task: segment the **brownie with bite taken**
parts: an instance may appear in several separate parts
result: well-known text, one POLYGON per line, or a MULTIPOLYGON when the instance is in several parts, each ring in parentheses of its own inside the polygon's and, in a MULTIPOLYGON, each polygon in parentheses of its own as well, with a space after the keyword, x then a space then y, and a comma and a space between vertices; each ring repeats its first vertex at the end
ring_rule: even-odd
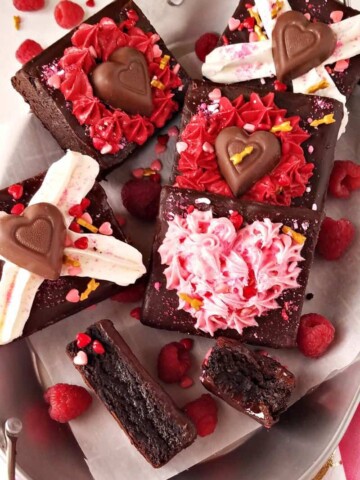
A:
POLYGON ((142 145, 170 120, 182 104, 188 79, 186 74, 143 13, 132 0, 116 0, 91 17, 84 23, 49 47, 19 70, 12 79, 13 86, 24 98, 34 113, 55 138, 63 149, 71 149, 93 157, 98 161, 103 173, 120 165, 136 149, 142 145))
POLYGON ((103 320, 91 326, 85 331, 89 339, 88 345, 79 348, 76 341, 69 344, 66 351, 86 383, 97 395, 129 438, 131 442, 154 468, 161 467, 182 450, 192 444, 196 437, 196 431, 195 427, 188 417, 177 407, 169 396, 149 374, 139 362, 124 340, 115 328, 110 320, 103 320))
POLYGON ((271 428, 279 419, 280 415, 288 408, 291 396, 296 384, 295 376, 277 361, 263 351, 257 352, 251 350, 243 344, 237 341, 220 337, 203 362, 201 380, 204 387, 236 409, 252 418, 267 428, 271 428))
POLYGON ((223 336, 236 338, 248 343, 278 348, 296 346, 297 333, 306 286, 323 214, 305 208, 277 207, 234 199, 218 195, 164 186, 160 202, 160 208, 148 282, 141 315, 142 323, 151 327, 207 336, 223 336))

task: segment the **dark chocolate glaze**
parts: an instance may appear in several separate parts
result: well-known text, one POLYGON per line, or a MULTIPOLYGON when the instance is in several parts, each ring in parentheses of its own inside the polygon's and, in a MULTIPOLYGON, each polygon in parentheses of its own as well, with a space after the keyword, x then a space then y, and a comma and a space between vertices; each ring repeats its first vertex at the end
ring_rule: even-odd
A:
MULTIPOLYGON (((287 116, 297 116, 301 117, 300 126, 312 136, 301 145, 307 162, 314 162, 313 174, 309 181, 310 190, 301 197, 293 198, 292 206, 312 208, 315 203, 318 210, 322 210, 324 205, 329 180, 332 168, 337 137, 343 115, 343 108, 341 103, 333 99, 310 95, 297 94, 285 92, 276 92, 275 97, 275 103, 279 108, 287 110, 287 116), (335 123, 327 125, 321 125, 317 128, 309 127, 308 118, 321 118, 328 113, 334 113, 335 123), (313 146, 314 150, 311 155, 308 150, 309 146, 313 146)), ((216 86, 220 88, 223 95, 232 100, 243 94, 248 99, 252 91, 265 94, 261 89, 243 84, 229 85, 217 85, 209 82, 193 81, 187 92, 182 117, 180 129, 180 135, 193 116, 197 113, 198 106, 202 103, 209 101, 208 94, 216 86)), ((172 184, 176 177, 179 173, 177 169, 180 154, 176 154, 175 162, 172 177, 172 184)))
POLYGON ((306 286, 321 222, 324 215, 310 210, 287 207, 278 208, 262 204, 246 202, 236 199, 230 199, 222 196, 164 186, 160 202, 160 211, 157 226, 157 231, 154 243, 150 274, 143 305, 141 319, 142 323, 151 327, 207 336, 211 335, 194 328, 195 320, 186 310, 178 310, 179 300, 176 290, 167 290, 164 272, 166 266, 161 264, 161 260, 158 250, 163 241, 168 228, 168 220, 172 219, 175 214, 183 214, 190 204, 201 210, 207 210, 211 208, 215 217, 228 217, 231 211, 238 211, 247 223, 268 218, 274 222, 279 222, 292 228, 307 237, 301 252, 304 261, 300 264, 301 272, 298 278, 299 287, 295 289, 287 289, 277 300, 280 309, 272 310, 258 319, 258 327, 246 327, 241 335, 235 330, 229 329, 216 331, 214 336, 224 336, 240 339, 245 342, 256 345, 263 345, 276 348, 286 348, 296 346, 296 338, 306 286), (291 306, 287 311, 288 319, 282 318, 282 310, 289 301, 291 306), (209 199, 211 203, 194 203, 199 199, 209 199), (160 289, 155 288, 156 281, 160 283, 160 289))
MULTIPOLYGON (((43 79, 42 67, 52 63, 62 57, 64 50, 71 46, 71 38, 75 29, 49 47, 19 70, 12 79, 13 86, 24 98, 34 113, 55 138, 63 150, 70 149, 90 156, 98 161, 103 175, 123 163, 132 152, 139 147, 136 143, 129 143, 115 155, 107 154, 103 155, 93 147, 91 138, 87 133, 85 127, 80 125, 68 105, 62 93, 58 90, 49 88, 43 79)), ((139 16, 138 26, 146 32, 157 33, 142 12, 132 0, 116 0, 88 19, 85 23, 92 24, 98 23, 104 17, 112 18, 116 22, 121 22, 127 19, 125 10, 134 9, 139 16)), ((174 66, 177 62, 162 40, 157 42, 163 53, 171 56, 170 64, 174 66)), ((185 87, 182 91, 174 90, 174 99, 182 105, 186 89, 185 87)), ((188 76, 184 70, 180 68, 179 75, 186 86, 188 82, 188 76)))
POLYGON ((252 418, 268 428, 278 421, 281 414, 288 408, 291 395, 295 387, 295 376, 274 359, 261 352, 252 351, 244 345, 231 339, 219 338, 210 353, 209 357, 204 361, 201 381, 205 388, 222 399, 236 409, 252 418))
MULTIPOLYGON (((96 304, 121 291, 123 288, 113 283, 105 281, 100 281, 100 285, 95 291, 90 294, 88 299, 84 301, 76 303, 71 303, 66 300, 67 293, 72 289, 76 289, 80 292, 85 291, 88 283, 91 279, 78 277, 64 276, 54 281, 45 280, 39 289, 34 301, 30 316, 26 323, 22 337, 28 336, 65 318, 85 309, 90 306, 96 304)), ((99 183, 95 183, 94 186, 87 196, 91 202, 90 206, 87 210, 91 216, 95 225, 100 225, 104 222, 110 222, 113 230, 113 236, 121 241, 125 241, 124 234, 119 226, 110 206, 109 206, 105 192, 99 183)), ((21 183, 24 189, 24 195, 19 201, 27 206, 32 197, 42 184, 44 173, 35 177, 28 179, 21 183)), ((12 206, 16 203, 6 189, 0 191, 0 210, 10 213, 12 206)), ((2 269, 2 262, 0 262, 0 274, 2 269)))
MULTIPOLYGON (((316 0, 312 1, 300 0, 288 0, 292 9, 304 13, 310 13, 312 19, 314 18, 321 22, 329 24, 333 23, 329 15, 334 11, 343 11, 343 19, 358 15, 360 12, 335 0, 316 0)), ((349 67, 343 72, 332 72, 331 76, 341 93, 348 98, 351 94, 360 79, 360 54, 350 60, 349 67)), ((249 34, 247 28, 240 31, 237 30, 232 32, 227 27, 223 33, 231 44, 245 42, 249 42, 249 34)), ((234 13, 233 17, 242 21, 249 16, 249 14, 245 5, 254 4, 254 0, 240 0, 239 4, 234 13)), ((258 80, 243 83, 247 85, 257 86, 264 91, 273 90, 273 83, 275 78, 271 79, 267 78, 264 85, 258 80)), ((291 91, 291 83, 287 86, 291 91)), ((335 65, 329 65, 331 68, 335 65)), ((222 45, 222 38, 220 42, 222 45)))
MULTIPOLYGON (((155 469, 162 466, 174 456, 193 442, 196 436, 195 427, 185 414, 178 409, 170 397, 143 367, 115 328, 110 320, 103 320, 87 328, 86 332, 92 339, 100 341, 105 349, 105 354, 101 355, 94 354, 91 345, 83 349, 88 357, 88 364, 84 366, 75 366, 88 386, 93 390, 128 436, 131 442, 155 469)), ((72 360, 79 350, 75 341, 67 346, 67 352, 72 360)))

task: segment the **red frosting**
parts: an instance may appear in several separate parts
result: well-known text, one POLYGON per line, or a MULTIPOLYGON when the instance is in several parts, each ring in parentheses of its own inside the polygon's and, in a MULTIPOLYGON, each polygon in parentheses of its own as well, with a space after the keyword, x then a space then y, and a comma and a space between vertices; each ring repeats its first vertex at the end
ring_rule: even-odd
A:
POLYGON ((194 115, 181 134, 181 141, 187 143, 187 149, 180 154, 178 165, 178 174, 175 185, 179 187, 211 192, 229 196, 234 196, 219 170, 215 152, 204 151, 203 146, 206 141, 213 146, 218 135, 223 128, 232 126, 244 127, 245 123, 253 125, 256 130, 267 130, 288 120, 293 128, 290 132, 279 132, 275 134, 281 142, 282 150, 282 156, 280 162, 276 168, 257 182, 244 196, 246 199, 278 205, 290 205, 292 198, 299 197, 303 195, 314 168, 314 163, 307 163, 301 145, 310 135, 299 126, 300 117, 286 117, 286 110, 278 108, 274 102, 274 94, 270 93, 263 97, 252 93, 248 102, 241 96, 231 102, 227 97, 221 97, 218 112, 210 114, 208 110, 200 107, 198 113, 194 115))
MULTIPOLYGON (((139 19, 137 13, 133 10, 128 10, 127 15, 128 19, 118 25, 111 18, 102 18, 100 22, 94 25, 82 24, 73 35, 71 40, 73 46, 66 49, 57 66, 57 74, 60 79, 60 90, 67 101, 72 103, 72 112, 80 124, 89 127, 88 131, 95 148, 105 154, 115 154, 128 142, 134 142, 141 145, 154 133, 155 128, 161 128, 179 107, 177 102, 173 100, 173 90, 182 86, 182 82, 176 70, 168 63, 164 68, 160 68, 161 54, 160 48, 155 46, 160 40, 159 36, 151 32, 145 32, 135 25, 139 19), (119 109, 114 109, 107 106, 94 96, 88 75, 97 63, 106 61, 116 48, 130 46, 137 49, 145 55, 148 65, 150 78, 156 77, 164 86, 163 91, 153 86, 152 91, 154 109, 150 118, 139 115, 130 115, 119 109)), ((54 73, 54 66, 49 72, 54 73)))

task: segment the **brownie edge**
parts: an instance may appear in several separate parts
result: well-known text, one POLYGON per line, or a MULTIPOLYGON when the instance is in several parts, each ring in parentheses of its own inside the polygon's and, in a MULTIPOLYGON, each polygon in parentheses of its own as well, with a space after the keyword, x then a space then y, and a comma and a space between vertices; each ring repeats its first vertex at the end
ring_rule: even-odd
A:
POLYGON ((205 388, 222 399, 231 406, 254 419, 268 429, 278 421, 281 414, 288 408, 291 395, 295 387, 295 376, 278 362, 263 352, 252 351, 241 343, 234 340, 220 337, 204 361, 201 381, 205 388))
MULTIPOLYGON (((158 468, 166 464, 169 460, 186 447, 193 443, 196 437, 196 431, 195 427, 185 414, 177 407, 169 396, 140 363, 110 320, 101 320, 87 329, 86 333, 91 337, 92 341, 97 340, 103 345, 105 352, 102 356, 93 352, 92 344, 82 349, 88 356, 88 364, 83 366, 74 365, 82 376, 85 382, 96 394, 106 407, 129 438, 131 442, 154 468, 158 468)), ((67 345, 67 353, 71 359, 75 358, 79 350, 75 341, 67 345)))

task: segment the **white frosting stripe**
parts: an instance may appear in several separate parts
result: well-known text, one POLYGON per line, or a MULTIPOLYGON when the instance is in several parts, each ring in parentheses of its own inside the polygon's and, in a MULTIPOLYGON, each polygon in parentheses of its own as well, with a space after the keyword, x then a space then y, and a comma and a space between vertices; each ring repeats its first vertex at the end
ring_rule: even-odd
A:
POLYGON ((353 17, 348 18, 340 22, 329 25, 337 37, 337 45, 335 50, 332 55, 328 58, 324 64, 331 64, 341 60, 350 59, 350 58, 360 54, 360 14, 353 17))
POLYGON ((5 262, 3 267, 0 285, 0 344, 8 343, 22 334, 24 326, 29 316, 35 296, 40 286, 44 280, 43 278, 18 267, 10 262, 5 262))
POLYGON ((64 157, 50 167, 41 186, 30 201, 29 205, 44 202, 50 203, 56 206, 63 214, 65 218, 65 222, 67 226, 71 223, 72 218, 68 213, 69 208, 74 205, 79 204, 91 189, 99 172, 99 167, 96 161, 89 157, 76 152, 68 151, 64 157))
POLYGON ((241 81, 245 81, 267 77, 271 76, 275 74, 275 68, 272 60, 271 43, 271 39, 258 42, 234 44, 216 48, 206 57, 206 61, 203 65, 202 70, 203 75, 214 82, 223 83, 235 83, 241 81))
MULTIPOLYGON (((82 250, 72 247, 65 248, 64 254, 71 259, 73 259, 80 263, 80 271, 76 276, 96 278, 98 280, 112 281, 121 286, 126 286, 133 283, 144 274, 146 270, 142 262, 142 256, 140 252, 131 246, 110 236, 105 236, 97 234, 93 234, 83 235, 70 232, 69 235, 73 242, 78 238, 85 237, 88 239, 89 245, 86 250, 82 250)), ((62 275, 69 275, 69 266, 64 266, 62 270, 62 275)))

